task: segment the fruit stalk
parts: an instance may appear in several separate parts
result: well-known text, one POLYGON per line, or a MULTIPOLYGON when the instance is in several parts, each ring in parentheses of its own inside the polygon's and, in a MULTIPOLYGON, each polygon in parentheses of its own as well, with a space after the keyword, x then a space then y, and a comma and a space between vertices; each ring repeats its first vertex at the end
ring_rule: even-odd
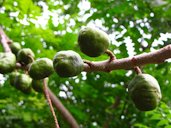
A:
POLYGON ((137 74, 142 74, 142 71, 141 70, 137 65, 134 69, 137 74))
POLYGON ((70 113, 63 105, 59 99, 55 96, 51 90, 47 87, 49 93, 50 99, 51 97, 52 102, 57 109, 62 115, 68 123, 69 124, 71 128, 79 128, 79 125, 78 124, 74 118, 70 113))
POLYGON ((110 62, 116 59, 116 57, 113 52, 107 49, 105 52, 110 58, 109 57, 109 62, 110 62))
POLYGON ((55 114, 55 112, 53 108, 51 100, 49 94, 47 87, 47 82, 45 78, 43 81, 43 86, 44 86, 43 90, 44 88, 44 93, 48 102, 48 103, 50 107, 51 112, 54 118, 55 123, 56 127, 56 128, 60 128, 58 122, 57 118, 55 114))

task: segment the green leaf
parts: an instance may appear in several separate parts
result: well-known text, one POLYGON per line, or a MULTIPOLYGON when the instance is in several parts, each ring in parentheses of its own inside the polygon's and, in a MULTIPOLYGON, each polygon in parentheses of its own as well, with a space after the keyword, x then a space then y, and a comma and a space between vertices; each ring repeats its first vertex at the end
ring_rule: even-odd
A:
POLYGON ((158 127, 168 125, 169 123, 169 121, 165 119, 161 119, 163 120, 160 120, 157 124, 158 127))

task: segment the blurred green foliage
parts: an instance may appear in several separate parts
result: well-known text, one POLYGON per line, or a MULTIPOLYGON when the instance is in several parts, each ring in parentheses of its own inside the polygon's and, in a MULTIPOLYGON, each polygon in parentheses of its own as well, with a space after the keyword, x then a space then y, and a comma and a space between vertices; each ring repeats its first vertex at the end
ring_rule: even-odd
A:
MULTIPOLYGON (((96 58, 88 57, 81 53, 77 44, 77 35, 80 28, 88 24, 94 24, 104 30, 110 35, 111 41, 110 48, 115 54, 117 58, 122 58, 150 51, 154 49, 158 49, 170 43, 167 39, 156 44, 154 40, 159 40, 164 34, 168 34, 171 30, 171 7, 171 0, 160 0, 159 4, 156 0, 145 0, 141 1, 137 0, 85 0, 81 1, 77 0, 12 0, 0 0, 0 24, 3 28, 10 39, 21 44, 24 47, 30 48, 34 51, 36 58, 45 57, 52 59, 56 52, 63 50, 73 50, 77 52, 85 59, 96 61, 107 59, 106 54, 96 58)), ((98 72, 84 73, 72 78, 61 78, 55 74, 50 77, 49 86, 67 108, 73 115, 79 123, 81 128, 167 128, 171 128, 171 104, 170 100, 171 84, 171 71, 170 63, 165 62, 160 64, 147 65, 143 67, 143 72, 153 75, 158 81, 161 87, 163 97, 160 105, 156 110, 148 112, 141 112, 137 110, 130 100, 126 89, 129 82, 135 75, 132 71, 120 70, 113 71, 109 73, 98 72)), ((0 128, 49 128, 54 127, 54 122, 48 106, 43 94, 39 94, 33 91, 30 95, 26 95, 12 87, 9 83, 7 73, 0 81, 0 128)), ((69 128, 69 126, 57 110, 56 112, 61 128, 69 128)), ((0 50, 3 51, 1 46, 0 50)))

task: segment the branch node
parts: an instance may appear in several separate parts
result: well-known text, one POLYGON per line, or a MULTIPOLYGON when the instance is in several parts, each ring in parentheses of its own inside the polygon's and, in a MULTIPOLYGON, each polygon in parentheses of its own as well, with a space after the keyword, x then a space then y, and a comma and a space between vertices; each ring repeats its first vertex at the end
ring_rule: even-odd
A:
POLYGON ((134 66, 135 65, 136 67, 136 63, 137 59, 133 56, 131 60, 134 66))

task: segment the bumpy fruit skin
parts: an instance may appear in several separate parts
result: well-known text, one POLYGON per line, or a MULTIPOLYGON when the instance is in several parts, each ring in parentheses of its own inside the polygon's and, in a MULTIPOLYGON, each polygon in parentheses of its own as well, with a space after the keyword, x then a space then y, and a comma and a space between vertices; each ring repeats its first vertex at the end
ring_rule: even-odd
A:
POLYGON ((148 74, 140 74, 133 78, 133 80, 129 83, 128 87, 128 91, 130 95, 130 96, 134 103, 137 108, 142 111, 149 111, 155 109, 159 103, 162 96, 161 94, 160 87, 156 79, 152 76, 148 74))
POLYGON ((79 54, 71 50, 67 50, 69 51, 63 51, 57 52, 55 56, 54 57, 53 62, 53 66, 57 74, 61 77, 72 77, 77 75, 80 74, 83 69, 83 64, 84 64, 82 59, 79 54))
POLYGON ((11 74, 10 77, 10 84, 16 88, 17 89, 21 91, 26 94, 30 93, 31 91, 31 86, 32 80, 28 75, 19 73, 17 72, 15 72, 11 74))
POLYGON ((8 73, 14 70, 16 66, 16 58, 14 54, 10 52, 6 53, 0 53, 0 73, 4 74, 7 73, 8 73))
MULTIPOLYGON (((43 91, 43 81, 44 79, 40 80, 32 80, 32 88, 37 92, 42 93, 43 91)), ((47 80, 48 82, 48 78, 44 78, 47 80)))
POLYGON ((33 60, 35 56, 33 52, 30 48, 24 48, 20 50, 19 51, 17 55, 17 59, 21 64, 26 65, 32 62, 33 62, 33 60))
POLYGON ((82 29, 81 29, 79 33, 78 39, 78 43, 82 52, 87 55, 91 57, 97 57, 104 53, 107 49, 109 46, 109 39, 108 35, 104 32, 96 28, 86 27, 82 29))
POLYGON ((16 77, 20 75, 20 73, 18 72, 11 72, 9 76, 10 84, 16 88, 16 84, 15 83, 16 77))
POLYGON ((14 43, 16 42, 12 43, 9 45, 12 51, 16 56, 18 52, 20 49, 21 51, 21 45, 18 43, 14 43))
POLYGON ((53 63, 52 60, 51 60, 47 58, 41 58, 39 59, 38 59, 31 64, 28 71, 29 74, 33 79, 38 80, 42 79, 51 75, 54 71, 53 67, 53 63))

